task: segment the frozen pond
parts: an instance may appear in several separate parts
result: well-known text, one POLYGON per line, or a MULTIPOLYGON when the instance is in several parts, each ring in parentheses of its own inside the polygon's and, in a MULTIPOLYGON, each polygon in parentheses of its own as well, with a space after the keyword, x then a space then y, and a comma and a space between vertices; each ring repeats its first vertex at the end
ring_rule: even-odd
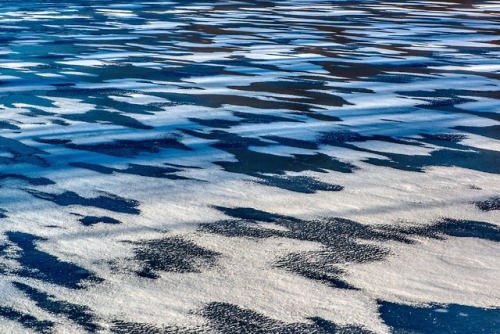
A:
POLYGON ((0 5, 0 333, 500 333, 500 89, 500 1, 301 1, 227 1, 1 0, 0 5))

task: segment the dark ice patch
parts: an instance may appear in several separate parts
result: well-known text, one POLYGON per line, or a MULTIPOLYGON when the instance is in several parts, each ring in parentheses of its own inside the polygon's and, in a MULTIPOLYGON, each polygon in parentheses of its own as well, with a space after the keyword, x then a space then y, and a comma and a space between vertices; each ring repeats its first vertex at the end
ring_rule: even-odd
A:
POLYGON ((302 122, 292 118, 280 116, 261 113, 237 112, 236 111, 231 114, 237 117, 242 119, 239 123, 246 124, 268 124, 278 122, 302 122))
POLYGON ((306 115, 310 118, 321 121, 330 122, 338 122, 342 121, 340 118, 335 116, 322 113, 315 112, 313 113, 309 113, 306 115))
POLYGON ((144 323, 130 322, 118 320, 119 321, 114 321, 111 329, 112 333, 121 334, 186 334, 201 334, 206 332, 199 328, 195 328, 191 329, 170 326, 162 327, 157 327, 153 325, 144 323))
POLYGON ((456 143, 461 141, 462 140, 467 139, 467 136, 463 134, 449 133, 440 133, 434 134, 422 133, 421 136, 429 140, 431 140, 437 142, 449 142, 456 143))
POLYGON ((475 100, 469 97, 475 95, 473 91, 460 90, 452 89, 437 89, 433 90, 424 90, 402 91, 396 92, 397 94, 425 101, 426 103, 418 107, 436 108, 448 106, 452 106, 469 102, 475 102, 475 100), (468 97, 462 97, 467 95, 468 97))
POLYGON ((200 231, 219 234, 229 237, 243 237, 260 239, 264 238, 279 237, 321 243, 322 249, 314 251, 290 253, 276 260, 275 266, 285 269, 305 277, 322 282, 336 288, 351 289, 355 288, 342 278, 344 271, 337 265, 348 263, 363 263, 383 260, 390 254, 389 250, 381 244, 366 243, 362 241, 382 242, 390 240, 410 244, 415 243, 415 238, 424 237, 439 239, 444 239, 450 237, 473 237, 496 242, 500 241, 500 230, 498 226, 483 222, 446 219, 433 224, 425 225, 407 224, 400 226, 387 225, 377 226, 364 225, 351 220, 340 218, 334 218, 319 220, 306 220, 274 214, 250 208, 232 208, 214 207, 220 211, 234 218, 200 225, 200 231), (283 228, 279 230, 260 227, 260 222, 271 222, 283 228))
POLYGON ((491 126, 481 127, 463 126, 459 126, 455 127, 455 129, 482 136, 493 139, 500 140, 500 125, 495 125, 491 126))
POLYGON ((391 328, 393 333, 420 333, 424 334, 441 333, 496 334, 500 332, 500 309, 496 308, 488 309, 455 304, 443 305, 433 305, 420 307, 416 306, 403 305, 384 301, 379 301, 379 312, 384 322, 391 328))
POLYGON ((223 119, 210 119, 192 118, 188 118, 189 121, 211 128, 229 128, 237 125, 240 124, 240 121, 231 120, 223 119))
POLYGON ((38 333, 44 334, 48 334, 52 333, 52 329, 55 323, 47 320, 40 320, 33 316, 19 311, 10 307, 0 306, 0 316, 9 320, 14 321, 20 324, 25 328, 30 329, 38 333))
MULTIPOLYGON (((331 287, 339 289, 344 289, 354 290, 358 289, 341 277, 345 274, 344 270, 336 266, 338 258, 328 250, 324 252, 290 253, 281 257, 275 262, 275 266, 288 271, 312 280, 318 281, 331 287)), ((367 249, 368 253, 366 259, 372 261, 383 259, 387 254, 380 249, 373 248, 367 249), (376 257, 370 257, 374 255, 376 257)), ((357 250, 359 256, 363 256, 361 250, 357 250)), ((345 249, 341 251, 349 251, 345 249)))
POLYGON ((336 145, 348 142, 356 142, 365 141, 369 139, 369 137, 363 136, 358 133, 350 131, 343 130, 339 131, 325 132, 320 136, 319 141, 321 144, 330 145, 336 146, 336 145))
POLYGON ((479 201, 474 203, 480 210, 485 211, 500 210, 500 197, 492 197, 484 201, 479 201))
POLYGON ((98 123, 113 124, 121 126, 139 129, 153 129, 153 127, 145 124, 132 117, 125 115, 121 113, 107 110, 97 109, 99 110, 94 110, 81 114, 76 114, 64 115, 64 118, 69 120, 80 121, 91 123, 98 123))
POLYGON ((138 140, 118 140, 96 144, 75 144, 68 140, 49 139, 41 138, 36 140, 43 143, 62 145, 68 148, 93 152, 113 156, 130 158, 138 155, 142 153, 159 153, 160 149, 167 149, 190 150, 192 149, 182 143, 176 137, 163 137, 165 138, 138 140))
MULTIPOLYGON (((119 101, 111 98, 110 96, 126 96, 142 92, 135 90, 108 88, 96 88, 86 89, 70 87, 51 92, 47 95, 65 98, 70 97, 87 101, 90 95, 92 98, 91 103, 102 108, 106 108, 110 110, 118 110, 123 116, 130 115, 128 120, 122 117, 114 118, 113 115, 99 115, 99 113, 91 112, 87 114, 82 114, 75 116, 85 118, 81 120, 92 122, 104 117, 103 121, 123 125, 137 125, 142 124, 133 117, 133 115, 151 115, 155 112, 163 111, 161 106, 153 104, 143 105, 128 103, 124 101, 119 101), (125 122, 125 124, 119 124, 125 122), (111 117, 107 119, 104 118, 111 117)), ((132 66, 124 65, 121 70, 129 70, 129 75, 138 69, 132 66)), ((147 74, 147 68, 141 68, 142 75, 147 74)), ((101 69, 101 74, 103 74, 101 69)))
POLYGON ((18 130, 21 129, 18 126, 7 121, 0 121, 0 129, 18 130))
POLYGON ((407 171, 424 172, 425 168, 434 166, 445 167, 456 167, 465 168, 488 173, 500 173, 500 155, 497 151, 468 146, 460 142, 468 137, 464 134, 450 133, 421 133, 419 139, 413 138, 405 138, 399 139, 382 136, 377 136, 365 137, 364 139, 387 141, 388 142, 407 145, 422 146, 429 144, 441 147, 431 152, 429 155, 409 155, 396 153, 373 151, 375 150, 364 149, 348 144, 340 143, 336 145, 360 151, 377 154, 387 157, 389 159, 369 158, 365 159, 365 162, 378 166, 388 167, 407 171))
POLYGON ((401 74, 395 73, 388 74, 390 73, 381 73, 371 78, 371 80, 373 80, 377 82, 390 83, 400 83, 402 84, 409 83, 417 81, 422 81, 424 80, 421 76, 405 73, 401 74))
POLYGON ((158 278, 157 271, 162 271, 180 273, 187 273, 191 272, 198 273, 204 268, 215 266, 217 258, 220 254, 216 252, 203 248, 188 240, 183 239, 179 237, 167 237, 161 239, 138 242, 134 242, 135 246, 135 260, 141 264, 142 268, 137 274, 141 276, 151 278, 158 278))
POLYGON ((71 142, 71 140, 67 139, 47 138, 37 138, 39 139, 35 139, 35 141, 42 143, 54 145, 63 145, 70 144, 71 142))
POLYGON ((332 184, 326 183, 307 176, 298 176, 276 175, 262 175, 259 177, 263 180, 258 183, 270 186, 301 193, 312 194, 318 191, 339 191, 343 190, 343 186, 332 184))
POLYGON ((67 318, 79 325, 88 332, 93 333, 97 333, 102 328, 97 322, 97 318, 87 306, 70 303, 65 301, 57 300, 55 296, 48 294, 23 283, 13 282, 14 286, 29 297, 38 307, 52 314, 67 318))
POLYGON ((54 124, 62 126, 68 126, 71 124, 63 120, 59 119, 51 119, 52 124, 54 124))
POLYGON ((162 167, 145 165, 135 164, 129 164, 127 168, 123 169, 108 167, 96 164, 74 162, 69 164, 74 167, 83 168, 104 174, 121 173, 147 177, 158 178, 164 178, 172 180, 183 180, 188 178, 180 176, 175 173, 183 171, 181 169, 170 167, 162 167))
POLYGON ((6 174, 0 173, 0 182, 1 180, 10 179, 15 179, 24 181, 31 185, 40 186, 48 185, 52 185, 56 183, 51 180, 43 177, 29 177, 24 175, 18 174, 6 174))
POLYGON ((343 173, 351 173, 358 168, 349 163, 337 160, 332 157, 322 153, 308 154, 293 154, 290 156, 283 156, 259 152, 248 149, 235 149, 227 148, 224 150, 236 156, 237 162, 219 161, 215 163, 229 172, 244 174, 261 178, 261 174, 277 174, 284 175, 287 171, 292 172, 299 172, 310 171, 324 173, 331 171, 343 173))
POLYGON ((448 148, 453 149, 467 149, 467 147, 461 144, 460 145, 460 141, 467 139, 467 136, 463 134, 451 133, 434 133, 432 134, 426 133, 419 134, 422 138, 418 140, 427 144, 430 144, 435 146, 448 148))
POLYGON ((121 222, 115 218, 104 216, 96 217, 98 216, 86 216, 79 219, 82 225, 86 226, 90 226, 101 223, 106 224, 110 224, 114 225, 117 224, 121 224, 121 222))
POLYGON ((242 136, 238 134, 220 130, 213 130, 209 132, 205 132, 187 129, 182 129, 183 132, 194 137, 210 140, 214 140, 217 142, 210 145, 217 148, 222 150, 238 148, 247 148, 250 146, 267 146, 270 144, 257 138, 242 136))
POLYGON ((236 213, 237 216, 242 217, 249 215, 256 218, 229 220, 199 225, 202 231, 219 234, 230 237, 240 237, 261 238, 280 237, 306 241, 319 242, 322 246, 322 250, 288 254, 277 260, 275 266, 285 269, 305 277, 320 281, 335 288, 354 288, 340 278, 343 271, 335 266, 342 263, 355 262, 359 263, 364 262, 380 260, 388 256, 388 250, 378 246, 359 243, 358 239, 383 241, 393 239, 390 235, 382 231, 377 231, 369 227, 350 220, 338 218, 325 220, 303 220, 291 217, 277 216, 256 210, 244 209, 223 210, 228 214, 236 213), (258 221, 262 215, 266 222, 272 222, 284 228, 280 230, 261 228, 258 221))
POLYGON ((286 323, 266 316, 252 310, 239 307, 239 306, 227 303, 213 302, 204 307, 200 313, 209 322, 209 328, 218 333, 252 333, 259 334, 274 333, 278 334, 293 333, 313 333, 317 334, 336 333, 352 333, 367 334, 371 332, 359 326, 354 325, 348 326, 339 326, 327 320, 320 317, 314 317, 308 318, 309 322, 299 323, 286 323))
MULTIPOLYGON (((348 105, 351 104, 341 97, 331 94, 332 88, 326 85, 324 81, 316 80, 308 80, 301 79, 297 80, 284 80, 265 82, 254 82, 247 86, 229 86, 229 88, 235 89, 243 91, 260 92, 275 94, 283 94, 291 96, 286 98, 286 101, 292 101, 298 103, 319 105, 328 107, 348 105)), ((279 97, 274 97, 277 99, 283 99, 279 97)))
POLYGON ((425 168, 433 166, 444 167, 457 167, 469 169, 487 173, 500 174, 500 155, 497 151, 470 147, 466 150, 446 149, 440 149, 432 151, 429 155, 409 155, 381 152, 376 153, 387 157, 389 160, 374 158, 367 158, 365 162, 378 166, 388 167, 407 171, 424 172, 425 168))
POLYGON ((236 111, 232 113, 232 115, 239 118, 239 120, 215 119, 211 119, 189 118, 190 121, 212 128, 229 128, 233 126, 244 124, 267 124, 279 122, 303 122, 293 118, 281 116, 262 113, 238 112, 236 111))
POLYGON ((12 164, 23 163, 35 165, 43 167, 49 166, 48 162, 39 155, 47 154, 46 152, 25 144, 17 140, 12 139, 3 137, 0 137, 0 148, 5 151, 9 152, 13 157, 4 157, 0 156, 0 164, 12 164))
POLYGON ((204 107, 219 108, 225 105, 248 107, 258 109, 283 110, 283 109, 303 112, 312 113, 312 109, 318 109, 318 106, 311 105, 300 99, 293 101, 293 99, 280 99, 276 98, 272 100, 241 95, 227 95, 205 94, 203 96, 203 100, 196 101, 204 107))
POLYGON ((48 193, 30 189, 24 189, 29 193, 34 196, 41 199, 50 201, 61 206, 66 206, 77 205, 94 207, 116 212, 131 214, 139 214, 140 210, 138 209, 139 203, 137 200, 127 199, 114 195, 105 193, 99 196, 90 198, 83 197, 72 191, 67 191, 57 194, 48 193))
POLYGON ((417 225, 413 224, 412 226, 405 225, 401 226, 396 226, 386 225, 379 228, 396 237, 401 241, 408 243, 412 243, 414 237, 425 237, 443 240, 449 237, 457 237, 478 238, 496 242, 500 242, 500 227, 486 222, 466 220, 459 220, 446 218, 436 223, 428 225, 417 225))
POLYGON ((293 333, 316 334, 371 334, 372 332, 367 330, 361 326, 355 325, 340 326, 330 321, 320 317, 313 317, 307 318, 305 322, 286 323, 276 319, 271 318, 252 310, 243 308, 232 304, 220 302, 213 302, 208 304, 196 313, 205 318, 207 323, 206 325, 191 328, 167 327, 159 328, 148 324, 119 321, 115 321, 112 330, 118 334, 140 334, 144 333, 159 334, 175 333, 184 334, 218 333, 223 334, 245 333, 260 334, 289 334, 293 333))
POLYGON ((15 260, 20 264, 20 268, 12 270, 16 275, 38 279, 54 284, 73 289, 81 288, 82 283, 87 282, 100 282, 101 280, 89 271, 74 264, 60 260, 56 257, 46 252, 40 250, 36 247, 36 243, 40 241, 45 241, 46 239, 26 233, 16 232, 7 232, 6 235, 10 244, 4 245, 0 249, 2 256, 11 258, 15 260), (12 244, 20 249, 13 249, 13 252, 7 252, 12 244))
POLYGON ((262 138, 264 139, 271 140, 285 146, 295 147, 300 148, 314 150, 318 148, 316 143, 307 141, 299 139, 291 138, 277 136, 273 136, 269 135, 271 136, 263 136, 262 138))
POLYGON ((360 148, 349 143, 363 142, 370 141, 380 141, 394 144, 398 144, 416 146, 424 146, 423 144, 410 139, 411 138, 396 138, 388 136, 382 135, 373 135, 367 136, 353 131, 347 130, 338 130, 336 131, 324 132, 318 136, 318 143, 325 145, 343 147, 360 151, 371 152, 370 150, 360 148))
POLYGON ((262 183, 294 191, 305 192, 309 192, 319 190, 331 190, 338 191, 340 186, 326 184, 307 177, 300 177, 295 180, 291 179, 287 179, 286 172, 300 172, 309 171, 325 173, 329 171, 334 171, 344 173, 351 173, 358 168, 350 163, 340 161, 323 153, 305 154, 294 154, 290 156, 283 156, 259 152, 249 149, 250 146, 266 147, 274 144, 265 142, 258 138, 246 137, 233 133, 217 130, 206 133, 198 131, 187 130, 186 133, 194 136, 218 141, 210 146, 220 149, 233 155, 237 161, 219 161, 213 162, 229 172, 248 175, 260 179, 262 183), (273 173, 276 176, 268 176, 273 173), (296 180, 296 184, 292 183, 296 180))
POLYGON ((280 219, 286 219, 287 216, 270 213, 252 208, 248 207, 240 207, 234 208, 215 206, 214 208, 219 211, 231 217, 245 220, 252 221, 273 222, 280 219))

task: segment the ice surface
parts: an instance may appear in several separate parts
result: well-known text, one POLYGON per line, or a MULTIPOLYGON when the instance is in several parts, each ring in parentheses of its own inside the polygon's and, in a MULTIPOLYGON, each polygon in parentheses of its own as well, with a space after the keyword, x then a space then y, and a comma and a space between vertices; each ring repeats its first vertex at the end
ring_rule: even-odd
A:
POLYGON ((430 332, 499 333, 500 163, 498 1, 238 1, 228 0, 206 3, 187 1, 38 1, 1 1, 0 6, 0 304, 0 333, 375 333, 430 332))

